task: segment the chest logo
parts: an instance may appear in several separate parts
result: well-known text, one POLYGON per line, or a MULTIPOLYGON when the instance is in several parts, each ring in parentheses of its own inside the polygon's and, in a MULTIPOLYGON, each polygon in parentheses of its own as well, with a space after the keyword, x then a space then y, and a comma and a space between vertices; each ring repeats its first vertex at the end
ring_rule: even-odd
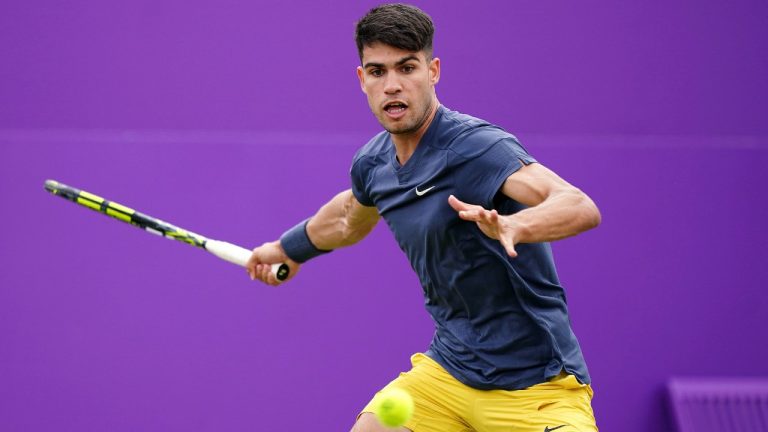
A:
POLYGON ((416 195, 419 196, 423 196, 434 188, 436 187, 434 185, 430 187, 421 191, 418 189, 418 185, 415 189, 416 195))

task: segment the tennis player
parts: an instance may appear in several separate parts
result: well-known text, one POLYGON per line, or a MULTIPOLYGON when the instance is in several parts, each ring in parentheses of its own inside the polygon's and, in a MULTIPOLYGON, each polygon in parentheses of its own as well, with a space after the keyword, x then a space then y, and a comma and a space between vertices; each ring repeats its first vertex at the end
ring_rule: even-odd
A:
MULTIPOLYGON (((568 432, 597 430, 591 406, 590 376, 569 319, 564 290, 557 276, 549 242, 578 234, 599 225, 601 216, 591 198, 536 161, 511 134, 485 121, 449 109, 438 102, 435 87, 440 79, 441 61, 432 54, 433 23, 428 15, 411 5, 391 4, 373 8, 356 25, 356 41, 361 63, 356 73, 371 110, 384 129, 357 152, 351 166, 351 188, 336 195, 311 217, 285 232, 280 239, 255 248, 247 268, 252 277, 272 285, 279 283, 270 272, 271 263, 288 262, 295 277, 300 264, 325 253, 361 241, 383 217, 419 277, 436 330, 428 351, 411 356, 412 368, 387 385, 406 389, 415 399, 415 413, 401 430, 445 432, 568 432)), ((392 431, 381 426, 372 413, 376 395, 357 417, 353 432, 392 431)))

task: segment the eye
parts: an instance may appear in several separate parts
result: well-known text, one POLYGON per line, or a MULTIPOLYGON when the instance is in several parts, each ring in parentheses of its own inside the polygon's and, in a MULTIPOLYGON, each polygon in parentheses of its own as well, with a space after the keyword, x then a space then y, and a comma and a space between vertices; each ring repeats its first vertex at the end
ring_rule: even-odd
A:
POLYGON ((402 67, 402 71, 405 73, 411 73, 416 68, 412 65, 405 65, 402 67))
POLYGON ((375 77, 379 77, 383 76, 384 73, 382 69, 374 68, 376 69, 371 69, 369 70, 369 74, 375 77))

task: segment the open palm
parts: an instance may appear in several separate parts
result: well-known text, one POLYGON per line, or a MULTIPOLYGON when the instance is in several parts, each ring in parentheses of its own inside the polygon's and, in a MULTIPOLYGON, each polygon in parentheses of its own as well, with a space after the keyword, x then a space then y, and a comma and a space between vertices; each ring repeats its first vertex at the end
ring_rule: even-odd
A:
POLYGON ((479 228, 486 236, 500 241, 510 257, 516 257, 517 253, 514 247, 514 231, 511 224, 506 221, 503 216, 500 216, 496 210, 488 210, 478 205, 465 203, 454 196, 450 195, 448 201, 450 206, 457 211, 460 218, 464 220, 475 222, 479 228))

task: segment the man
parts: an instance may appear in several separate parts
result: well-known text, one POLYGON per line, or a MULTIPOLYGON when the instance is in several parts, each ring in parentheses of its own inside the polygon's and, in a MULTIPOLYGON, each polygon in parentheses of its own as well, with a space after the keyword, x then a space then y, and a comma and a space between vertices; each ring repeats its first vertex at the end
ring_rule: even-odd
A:
MULTIPOLYGON (((352 188, 336 195, 313 216, 286 232, 279 240, 256 247, 247 267, 250 276, 272 285, 279 283, 270 272, 271 263, 287 262, 294 277, 301 263, 331 250, 354 244, 366 236, 383 216, 420 279, 428 308, 437 328, 429 350, 412 356, 413 368, 388 384, 408 391, 415 400, 415 413, 401 431, 525 431, 546 432, 597 431, 592 410, 590 380, 577 340, 571 330, 563 289, 559 284, 548 243, 598 226, 601 215, 589 197, 534 160, 511 134, 481 120, 441 107, 434 91, 440 77, 440 60, 432 55, 433 22, 424 12, 409 5, 393 4, 374 8, 357 23, 356 38, 361 63, 356 72, 371 109, 385 130, 357 152, 351 167, 352 188)), ((376 396, 357 418, 353 432, 386 431, 371 413, 376 396)))

